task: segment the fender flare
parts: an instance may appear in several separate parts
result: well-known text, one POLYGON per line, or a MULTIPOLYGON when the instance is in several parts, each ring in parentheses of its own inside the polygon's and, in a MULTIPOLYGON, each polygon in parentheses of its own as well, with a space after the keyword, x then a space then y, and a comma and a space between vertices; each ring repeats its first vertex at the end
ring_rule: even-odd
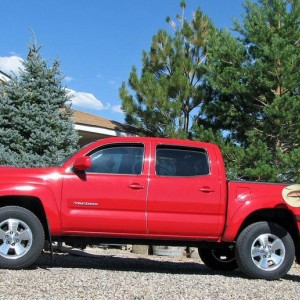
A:
POLYGON ((227 221, 226 223, 224 232, 222 236, 222 241, 227 242, 233 242, 237 236, 244 221, 248 219, 250 215, 256 212, 267 210, 274 210, 283 209, 290 212, 290 211, 285 203, 279 202, 274 206, 274 199, 270 197, 266 197, 262 198, 258 198, 247 201, 244 202, 227 221))
POLYGON ((49 234, 50 232, 52 236, 61 232, 61 225, 59 204, 53 193, 50 188, 44 185, 36 183, 32 183, 28 184, 17 184, 0 184, 0 206, 1 204, 1 198, 9 198, 8 202, 13 202, 14 197, 22 197, 26 202, 26 197, 31 198, 35 198, 40 201, 45 213, 46 218, 46 222, 48 225, 49 234))

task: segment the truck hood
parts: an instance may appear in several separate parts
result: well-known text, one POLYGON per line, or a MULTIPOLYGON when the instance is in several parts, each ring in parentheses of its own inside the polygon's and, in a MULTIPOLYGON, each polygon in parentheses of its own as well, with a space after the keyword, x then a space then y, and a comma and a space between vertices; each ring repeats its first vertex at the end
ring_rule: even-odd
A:
POLYGON ((21 184, 28 183, 28 184, 35 183, 42 183, 46 181, 50 181, 57 180, 61 179, 63 170, 60 168, 24 168, 10 167, 6 167, 0 166, 0 184, 11 183, 23 183, 21 184))

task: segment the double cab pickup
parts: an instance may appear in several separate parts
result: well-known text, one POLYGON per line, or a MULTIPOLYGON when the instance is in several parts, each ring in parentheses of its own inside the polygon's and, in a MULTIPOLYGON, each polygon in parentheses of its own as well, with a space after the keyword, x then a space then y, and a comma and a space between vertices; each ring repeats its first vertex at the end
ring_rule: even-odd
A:
POLYGON ((26 168, 0 167, 0 267, 14 269, 26 268, 35 262, 46 246, 51 248, 52 242, 61 242, 74 247, 107 243, 145 244, 152 245, 177 245, 198 247, 201 261, 214 270, 230 271, 238 268, 250 278, 276 279, 284 276, 288 272, 295 260, 299 262, 300 196, 300 185, 276 184, 227 180, 221 150, 214 144, 186 140, 134 137, 116 137, 97 141, 86 146, 80 150, 60 166, 47 168, 26 168))

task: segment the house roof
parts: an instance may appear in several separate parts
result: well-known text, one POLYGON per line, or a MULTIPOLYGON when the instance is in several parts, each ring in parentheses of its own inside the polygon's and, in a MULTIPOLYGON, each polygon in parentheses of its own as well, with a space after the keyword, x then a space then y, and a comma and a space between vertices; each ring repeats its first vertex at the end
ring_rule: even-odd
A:
POLYGON ((126 132, 128 132, 136 134, 136 129, 130 126, 127 126, 118 122, 114 121, 98 116, 88 113, 76 110, 74 110, 73 117, 74 123, 77 124, 90 126, 95 127, 99 127, 117 131, 126 132))

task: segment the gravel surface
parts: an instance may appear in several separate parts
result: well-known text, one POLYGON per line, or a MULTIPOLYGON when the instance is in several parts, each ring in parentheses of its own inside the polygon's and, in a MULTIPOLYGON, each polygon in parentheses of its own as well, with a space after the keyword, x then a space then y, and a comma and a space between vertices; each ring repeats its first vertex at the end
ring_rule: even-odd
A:
POLYGON ((294 266, 284 278, 276 281, 254 280, 247 279, 238 271, 228 273, 212 272, 197 259, 137 255, 126 250, 102 249, 88 249, 88 255, 82 256, 77 250, 72 254, 60 253, 54 254, 54 262, 51 262, 50 254, 44 254, 31 269, 14 271, 0 269, 0 299, 73 299, 166 299, 170 300, 181 299, 262 299, 299 299, 300 266, 294 266))

